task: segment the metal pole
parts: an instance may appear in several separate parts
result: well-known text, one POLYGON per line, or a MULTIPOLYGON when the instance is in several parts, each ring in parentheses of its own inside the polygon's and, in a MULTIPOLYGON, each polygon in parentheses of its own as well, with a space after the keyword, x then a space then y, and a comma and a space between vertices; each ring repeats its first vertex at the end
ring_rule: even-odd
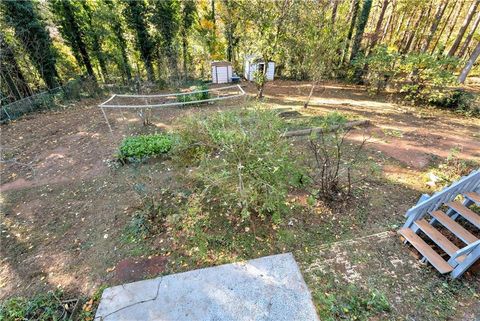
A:
POLYGON ((103 107, 100 107, 100 108, 102 112, 106 122, 109 128, 110 132, 114 132, 113 131, 108 119, 103 107))

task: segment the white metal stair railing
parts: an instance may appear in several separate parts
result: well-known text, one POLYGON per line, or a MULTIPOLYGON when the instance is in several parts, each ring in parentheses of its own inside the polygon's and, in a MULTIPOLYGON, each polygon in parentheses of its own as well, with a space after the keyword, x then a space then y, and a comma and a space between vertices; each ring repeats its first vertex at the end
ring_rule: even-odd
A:
MULTIPOLYGON (((480 169, 472 171, 468 176, 463 177, 458 181, 436 193, 431 196, 424 194, 419 200, 417 204, 406 212, 407 220, 403 227, 410 229, 416 234, 420 226, 414 223, 421 219, 425 216, 435 211, 443 205, 453 201, 459 194, 476 193, 480 193, 480 169)), ((480 259, 480 240, 475 241, 453 253, 447 263, 452 267, 451 276, 454 278, 461 276, 470 266, 480 259)), ((471 199, 467 196, 462 204, 466 207, 478 202, 471 199)), ((446 212, 454 221, 459 214, 451 208, 446 212)), ((429 224, 434 224, 436 220, 433 217, 429 224)))
POLYGON ((472 243, 465 247, 459 250, 453 254, 448 262, 454 269, 451 273, 452 278, 456 278, 463 274, 473 263, 480 259, 480 240, 475 241, 477 242, 472 243), (465 258, 460 262, 457 261, 458 257, 462 256, 465 255, 465 258))
POLYGON ((472 171, 468 176, 463 177, 456 182, 431 196, 424 194, 416 205, 408 210, 405 215, 407 220, 403 227, 406 228, 410 228, 416 232, 419 229, 413 223, 430 213, 436 210, 445 203, 451 202, 453 200, 460 194, 464 193, 473 192, 480 190, 480 169, 472 171))

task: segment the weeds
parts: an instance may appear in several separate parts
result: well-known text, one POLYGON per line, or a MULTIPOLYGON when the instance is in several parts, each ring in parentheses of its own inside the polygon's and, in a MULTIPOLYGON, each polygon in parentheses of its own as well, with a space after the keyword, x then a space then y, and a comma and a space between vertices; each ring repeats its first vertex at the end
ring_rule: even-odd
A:
POLYGON ((456 147, 451 149, 448 157, 440 164, 435 168, 429 171, 428 176, 429 180, 427 184, 428 185, 433 187, 438 184, 445 186, 450 184, 457 180, 461 177, 469 174, 478 164, 472 161, 461 159, 459 156, 462 148, 456 147))
POLYGON ((317 293, 314 297, 321 307, 320 313, 322 320, 335 320, 339 319, 354 320, 366 320, 368 319, 390 311, 390 305, 385 295, 377 291, 366 291, 358 287, 350 286, 340 295, 325 293, 317 293))
POLYGON ((67 299, 67 296, 59 289, 39 294, 31 298, 19 297, 7 300, 0 305, 0 320, 34 320, 45 321, 68 320, 93 320, 96 308, 102 292, 104 288, 102 286, 88 301, 84 298, 72 299, 67 299), (82 307, 82 302, 86 303, 82 307))

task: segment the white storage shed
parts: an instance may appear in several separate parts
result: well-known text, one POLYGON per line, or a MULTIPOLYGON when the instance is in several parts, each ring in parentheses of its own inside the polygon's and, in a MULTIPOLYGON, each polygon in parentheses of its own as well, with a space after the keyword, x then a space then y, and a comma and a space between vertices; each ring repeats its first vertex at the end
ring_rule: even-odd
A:
MULTIPOLYGON (((246 56, 244 66, 244 76, 246 80, 253 81, 254 79, 254 75, 255 71, 260 70, 258 71, 263 71, 265 64, 262 58, 258 58, 258 56, 250 55, 251 56, 246 56)), ((266 75, 267 81, 274 81, 275 62, 269 61, 267 65, 266 75)))
POLYGON ((224 61, 215 61, 211 63, 212 77, 212 83, 219 84, 232 82, 232 78, 233 72, 232 65, 230 62, 224 61))

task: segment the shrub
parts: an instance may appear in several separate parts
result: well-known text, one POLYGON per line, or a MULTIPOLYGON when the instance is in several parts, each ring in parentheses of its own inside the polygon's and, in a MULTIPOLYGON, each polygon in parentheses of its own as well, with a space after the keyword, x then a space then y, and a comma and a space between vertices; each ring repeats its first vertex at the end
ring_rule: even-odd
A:
POLYGON ((193 172, 194 178, 202 190, 203 195, 209 199, 216 199, 226 212, 233 214, 242 221, 248 219, 253 215, 264 219, 268 217, 278 220, 287 209, 285 199, 289 188, 295 184, 301 176, 301 171, 296 167, 288 141, 280 137, 283 126, 282 120, 273 112, 258 109, 222 112, 207 116, 194 116, 184 120, 182 128, 178 133, 179 141, 173 152, 175 158, 182 164, 198 166, 193 172))
POLYGON ((480 107, 474 103, 477 101, 475 95, 471 93, 461 89, 454 89, 456 90, 449 91, 445 93, 441 96, 434 97, 429 100, 429 103, 436 106, 453 110, 459 112, 466 113, 471 115, 480 114, 480 107))
POLYGON ((399 80, 403 85, 401 91, 407 94, 406 98, 416 103, 427 103, 432 100, 444 95, 445 88, 449 85, 455 84, 455 77, 452 71, 455 68, 457 60, 454 58, 423 53, 417 54, 407 54, 402 60, 399 66, 399 80))
POLYGON ((123 161, 128 160, 141 160, 147 157, 154 156, 162 154, 169 152, 172 147, 173 143, 173 139, 171 135, 165 134, 152 134, 150 135, 145 135, 133 136, 125 138, 122 142, 119 151, 118 158, 123 161))
MULTIPOLYGON (((206 91, 202 92, 194 93, 182 95, 177 96, 177 101, 180 102, 184 102, 197 101, 206 100, 210 98, 210 96, 209 92, 206 91)), ((208 86, 205 84, 204 84, 193 87, 192 91, 199 91, 208 90, 208 86)))
POLYGON ((353 62, 354 67, 358 69, 365 69, 368 71, 364 76, 364 82, 367 87, 367 90, 371 93, 379 94, 383 90, 384 90, 397 73, 397 65, 400 55, 396 52, 384 46, 378 46, 374 48, 372 53, 367 57, 360 57, 353 62))
POLYGON ((311 166, 311 177, 317 189, 316 193, 318 197, 326 201, 333 201, 339 199, 343 199, 351 194, 353 182, 358 178, 353 177, 352 170, 357 166, 363 154, 362 150, 366 141, 365 138, 359 146, 354 146, 346 143, 346 138, 350 130, 343 126, 346 122, 346 118, 338 113, 334 112, 329 114, 323 118, 322 132, 318 133, 312 133, 309 140, 309 146, 313 156, 313 163, 311 166))

